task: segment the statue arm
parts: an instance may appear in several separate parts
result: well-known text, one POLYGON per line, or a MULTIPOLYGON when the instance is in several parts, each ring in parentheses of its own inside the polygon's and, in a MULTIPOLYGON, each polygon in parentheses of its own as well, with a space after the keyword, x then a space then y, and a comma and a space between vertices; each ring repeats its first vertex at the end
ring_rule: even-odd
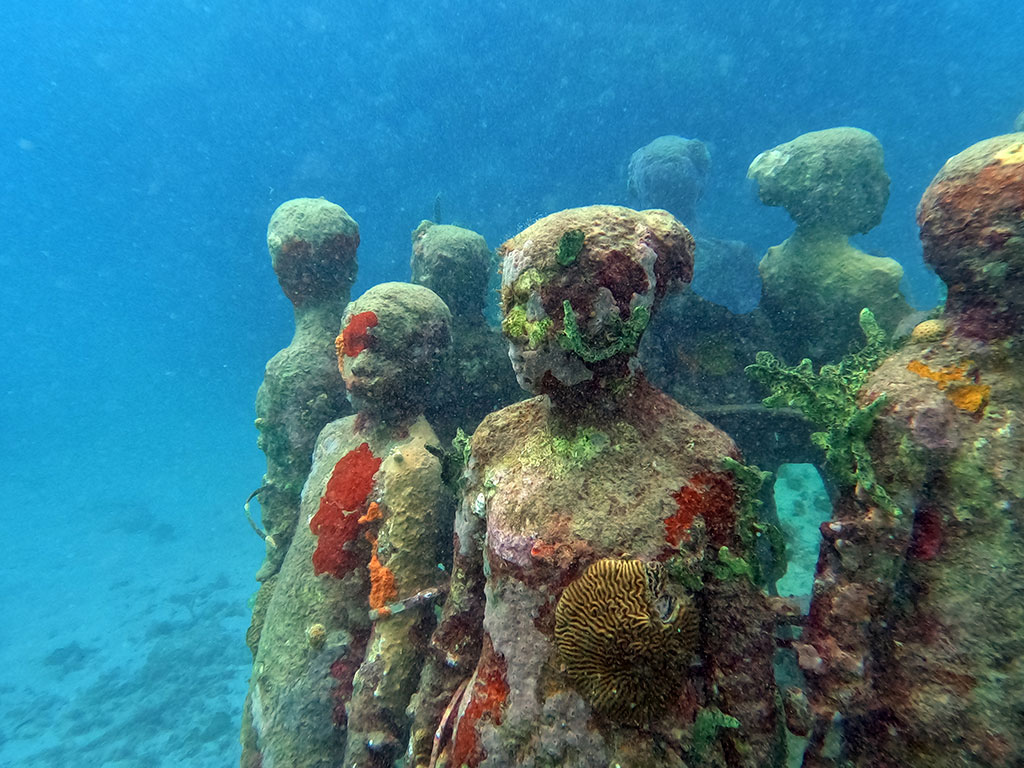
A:
POLYGON ((346 756, 345 766, 369 767, 395 763, 404 751, 408 721, 407 708, 418 681, 433 618, 433 602, 441 590, 443 575, 437 565, 437 530, 450 497, 442 484, 440 466, 435 456, 414 444, 392 453, 386 461, 380 510, 380 521, 377 535, 366 534, 371 547, 369 613, 373 629, 363 660, 354 677, 352 696, 348 705, 346 756))
POLYGON ((456 511, 453 563, 448 596, 438 625, 433 633, 417 691, 412 706, 414 713, 409 745, 410 767, 421 768, 429 765, 436 733, 444 730, 447 710, 452 706, 462 683, 469 678, 476 666, 481 650, 484 600, 483 545, 485 526, 483 511, 483 495, 472 485, 456 511))

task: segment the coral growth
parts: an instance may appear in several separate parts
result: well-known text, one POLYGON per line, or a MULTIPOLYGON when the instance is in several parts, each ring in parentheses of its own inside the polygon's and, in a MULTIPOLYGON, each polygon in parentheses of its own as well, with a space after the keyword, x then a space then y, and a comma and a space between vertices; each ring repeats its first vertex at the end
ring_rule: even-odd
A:
POLYGON ((689 659, 696 646, 698 619, 696 610, 688 595, 666 583, 663 568, 658 564, 632 560, 603 559, 592 564, 563 591, 556 608, 555 625, 556 643, 567 674, 575 687, 597 712, 612 719, 641 726, 663 712, 679 694, 687 672, 689 659))
POLYGON ((944 391, 954 405, 962 410, 977 413, 987 405, 991 387, 968 379, 967 374, 971 366, 969 361, 936 369, 931 368, 920 360, 913 360, 906 365, 908 370, 923 378, 936 382, 938 389, 944 391))
POLYGON ((677 548, 681 542, 690 540, 690 529, 696 517, 702 517, 712 542, 721 547, 731 540, 735 521, 734 510, 736 496, 730 475, 704 472, 695 475, 673 495, 678 510, 665 520, 666 543, 677 548))
POLYGON ((306 628, 305 635, 308 643, 313 650, 320 650, 324 646, 326 639, 326 627, 321 623, 315 623, 306 628))
POLYGON ((948 286, 946 313, 961 334, 986 341, 1007 336, 1024 328, 1024 196, 1024 135, 1018 133, 993 138, 978 143, 948 160, 924 193, 917 214, 925 260, 948 286))
POLYGON ((373 338, 369 333, 369 329, 378 325, 378 319, 375 313, 370 310, 353 315, 346 326, 337 338, 336 345, 339 359, 343 356, 354 357, 364 350, 371 346, 373 338))
POLYGON ((327 573, 340 579, 358 566, 361 559, 355 550, 361 516, 354 511, 365 502, 373 487, 373 477, 380 467, 382 460, 374 456, 370 450, 366 442, 344 455, 336 464, 322 497, 318 511, 310 521, 310 529, 318 538, 317 547, 312 556, 315 574, 327 573))
POLYGON ((385 607, 394 601, 397 596, 397 591, 395 585, 395 577, 392 571, 381 563, 378 557, 378 540, 367 533, 367 538, 371 546, 371 558, 368 566, 371 588, 369 596, 369 604, 371 609, 377 612, 376 616, 383 617, 391 613, 385 607))
POLYGON ((937 341, 945 335, 947 329, 945 321, 940 318, 933 318, 917 324, 912 330, 909 339, 910 343, 921 344, 937 341))
POLYGON ((486 639, 483 660, 465 695, 467 702, 455 729, 451 765, 474 768, 487 756, 479 743, 477 725, 482 719, 500 725, 502 708, 509 694, 509 687, 506 677, 506 664, 500 654, 496 654, 486 639))

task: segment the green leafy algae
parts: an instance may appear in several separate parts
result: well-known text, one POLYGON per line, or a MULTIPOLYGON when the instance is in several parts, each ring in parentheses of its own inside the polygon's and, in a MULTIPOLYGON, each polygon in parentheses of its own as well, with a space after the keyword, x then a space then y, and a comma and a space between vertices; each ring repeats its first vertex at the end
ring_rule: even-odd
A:
POLYGON ((536 349, 548 335, 553 324, 549 316, 537 321, 532 321, 527 318, 525 307, 521 305, 517 305, 509 309, 502 321, 502 331, 508 339, 521 339, 525 338, 530 349, 536 349))
POLYGON ((737 499, 736 515, 738 531, 746 553, 751 557, 751 580, 760 587, 777 581, 786 570, 786 549, 785 538, 778 526, 760 519, 760 513, 763 503, 760 496, 763 485, 771 476, 772 472, 762 471, 756 466, 743 464, 729 457, 723 457, 723 467, 732 473, 735 479, 737 499), (767 539, 771 560, 770 570, 766 574, 757 555, 759 551, 759 542, 762 538, 767 539))
POLYGON ((747 577, 753 583, 757 583, 754 566, 743 557, 732 554, 727 546, 720 546, 718 553, 718 562, 710 564, 710 571, 717 580, 724 581, 743 576, 747 577))
POLYGON ((642 335, 650 320, 650 311, 647 307, 635 306, 631 311, 629 319, 625 321, 614 315, 609 317, 610 328, 607 333, 608 341, 602 346, 593 346, 582 337, 575 312, 569 301, 565 299, 563 303, 564 317, 564 329, 559 339, 562 346, 588 363, 599 362, 636 348, 642 335))
POLYGON ((796 407, 821 430, 812 434, 810 439, 825 452, 825 467, 840 487, 849 487, 859 484, 879 506, 893 514, 900 514, 900 510, 877 481, 866 445, 866 441, 878 413, 888 400, 884 393, 862 408, 857 405, 857 394, 871 373, 891 351, 884 332, 878 325, 871 311, 866 308, 860 312, 859 323, 867 341, 862 348, 843 357, 838 363, 823 365, 816 374, 810 360, 805 358, 797 366, 787 367, 769 352, 758 352, 754 363, 745 369, 748 375, 766 387, 771 394, 762 401, 766 407, 796 407))
POLYGON ((547 337, 553 325, 553 320, 549 317, 545 317, 538 321, 528 325, 527 330, 528 345, 532 349, 537 348, 547 337))
POLYGON ((551 445, 553 452, 575 468, 581 467, 599 454, 609 443, 608 436, 596 428, 590 427, 577 428, 575 436, 571 438, 552 436, 551 445))
POLYGON ((582 250, 585 239, 585 235, 583 231, 579 229, 575 229, 564 232, 559 241, 556 256, 556 262, 563 267, 567 267, 575 263, 582 250))

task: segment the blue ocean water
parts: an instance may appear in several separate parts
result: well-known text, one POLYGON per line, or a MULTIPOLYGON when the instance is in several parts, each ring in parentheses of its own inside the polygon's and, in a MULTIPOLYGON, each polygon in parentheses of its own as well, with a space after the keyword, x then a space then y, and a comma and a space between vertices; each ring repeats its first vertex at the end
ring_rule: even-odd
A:
POLYGON ((0 526, 5 544, 0 562, 0 765, 222 766, 238 759, 237 732, 250 658, 243 639, 262 546, 245 522, 240 505, 261 479, 265 460, 256 448, 252 403, 267 359, 291 338, 291 309, 268 266, 265 223, 279 203, 297 196, 323 196, 344 206, 362 228, 358 293, 378 281, 408 279, 409 233, 441 199, 444 220, 481 231, 493 247, 544 213, 591 202, 626 203, 625 167, 632 151, 663 133, 699 138, 710 146, 713 172, 699 212, 702 231, 748 242, 759 256, 793 229, 784 212, 759 205, 744 174, 755 154, 807 131, 848 124, 872 131, 884 145, 893 190, 884 222, 857 243, 903 263, 912 302, 923 309, 937 302, 937 283, 921 263, 913 207, 944 159, 981 138, 1007 132, 1024 105, 1020 52, 1024 23, 1015 2, 700 2, 402 2, 79 1, 43 4, 9 0, 0 9, 5 44, 0 49, 0 188, 2 196, 0 255, 0 526))

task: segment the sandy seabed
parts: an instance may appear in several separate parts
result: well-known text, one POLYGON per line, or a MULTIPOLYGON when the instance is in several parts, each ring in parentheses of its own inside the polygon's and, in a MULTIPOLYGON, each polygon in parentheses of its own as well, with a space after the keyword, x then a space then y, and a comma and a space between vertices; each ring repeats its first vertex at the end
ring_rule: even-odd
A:
POLYGON ((3 620, 0 624, 0 768, 57 768, 72 765, 129 768, 237 766, 240 754, 238 735, 251 658, 244 639, 249 620, 248 600, 258 584, 251 578, 262 556, 262 545, 246 524, 236 490, 223 487, 194 505, 180 499, 173 485, 138 490, 145 503, 68 484, 63 488, 12 488, 5 493, 7 503, 26 513, 5 521, 6 548, 0 566, 3 620))

